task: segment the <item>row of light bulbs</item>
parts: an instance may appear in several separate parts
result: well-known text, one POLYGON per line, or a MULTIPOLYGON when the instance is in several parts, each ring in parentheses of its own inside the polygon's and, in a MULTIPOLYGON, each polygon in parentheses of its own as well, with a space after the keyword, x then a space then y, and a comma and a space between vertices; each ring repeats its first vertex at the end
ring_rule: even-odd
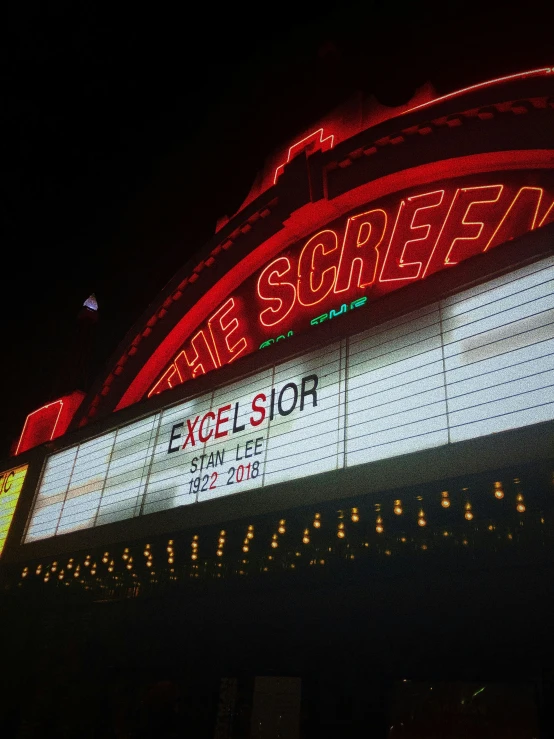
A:
MULTIPOLYGON (((286 519, 280 519, 277 532, 272 535, 270 544, 273 549, 278 548, 279 535, 284 535, 286 531, 286 519)), ((523 495, 519 489, 520 479, 515 477, 514 482, 517 490, 516 499, 516 510, 520 513, 524 513, 526 509, 523 495)), ((242 551, 247 554, 254 536, 254 525, 249 525, 243 542, 242 551)), ((381 504, 376 504, 376 510, 378 514, 376 518, 375 529, 378 534, 384 533, 384 522, 381 512, 381 504)), ((337 537, 343 540, 346 536, 346 531, 343 511, 339 511, 339 522, 337 528, 337 537)), ((216 555, 222 558, 226 541, 226 530, 220 530, 216 555)), ((144 550, 145 564, 150 570, 153 566, 153 555, 150 543, 146 544, 144 550)), ((493 483, 493 491, 495 499, 502 500, 505 496, 502 482, 497 481, 493 483)), ((191 542, 191 559, 195 562, 198 558, 199 536, 195 534, 191 542)), ((126 562, 126 569, 133 570, 133 559, 129 547, 125 547, 121 558, 126 562)), ((91 555, 87 554, 82 566, 89 568, 92 576, 96 575, 97 565, 92 559, 91 555)), ((170 539, 167 546, 168 564, 174 565, 174 541, 170 539)), ((467 500, 464 506, 464 518, 470 522, 474 517, 471 503, 467 500)), ((106 550, 102 558, 102 564, 108 564, 108 572, 113 572, 115 564, 106 550)), ((78 577, 80 573, 80 564, 74 565, 74 558, 69 558, 66 569, 70 570, 74 569, 73 576, 78 577)), ((452 505, 448 491, 442 491, 441 496, 441 506, 446 509, 452 505)), ((426 527, 427 521, 423 507, 419 508, 417 522, 420 527, 426 527)), ((395 499, 393 509, 394 514, 399 516, 403 514, 403 508, 401 499, 395 499)), ((354 524, 360 521, 359 508, 351 507, 350 518, 354 524)), ((315 513, 312 525, 313 529, 318 529, 322 526, 321 513, 315 513)), ((302 543, 306 545, 311 541, 310 530, 307 526, 303 532, 302 543)), ((51 573, 57 573, 58 563, 54 561, 44 577, 46 582, 49 578, 51 573)), ((62 568, 57 576, 62 581, 66 572, 62 568)), ((22 577, 27 577, 30 568, 25 567, 22 572, 22 577)), ((36 569, 36 575, 40 575, 43 571, 40 563, 36 569)), ((151 575, 155 574, 151 569, 151 575)))

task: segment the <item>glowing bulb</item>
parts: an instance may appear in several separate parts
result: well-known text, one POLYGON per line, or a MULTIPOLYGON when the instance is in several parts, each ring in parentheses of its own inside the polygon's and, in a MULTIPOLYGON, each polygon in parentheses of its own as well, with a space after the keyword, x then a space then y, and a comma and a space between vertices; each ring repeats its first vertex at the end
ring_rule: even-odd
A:
POLYGON ((441 494, 441 503, 442 507, 446 508, 450 507, 451 501, 450 503, 449 495, 448 491, 443 491, 441 494))
POLYGON ((149 559, 146 563, 147 568, 148 567, 151 567, 152 565, 152 563, 149 559))
POLYGON ((502 484, 502 482, 497 481, 499 482, 494 482, 494 497, 500 500, 504 498, 504 492, 502 484))
POLYGON ((197 554, 193 553, 191 556, 192 561, 193 560, 197 560, 197 554))
POLYGON ((243 545, 242 550, 242 551, 246 553, 247 552, 249 551, 249 547, 247 545, 243 545))
POLYGON ((355 508, 352 508, 351 518, 352 522, 359 522, 360 519, 358 509, 358 508, 353 507, 355 508))
POLYGON ((319 513, 315 513, 314 516, 313 527, 316 528, 320 528, 321 524, 321 514, 319 513))
POLYGON ((278 546, 278 542, 276 540, 272 540, 271 545, 272 548, 277 548, 278 546))
POLYGON ((216 555, 218 556, 222 556, 223 552, 221 549, 219 549, 216 551, 216 555))
POLYGON ((427 521, 426 523, 425 515, 423 509, 420 509, 419 515, 418 518, 418 524, 421 528, 422 527, 426 526, 427 521))
POLYGON ((525 512, 526 508, 524 504, 522 503, 518 503, 516 507, 517 511, 521 513, 525 512))
POLYGON ((249 540, 250 538, 250 540, 254 538, 254 533, 252 531, 248 531, 247 535, 246 535, 249 540))
POLYGON ((393 510, 396 515, 401 515, 403 512, 401 500, 395 500, 394 502, 394 506, 393 510))
POLYGON ((384 529, 383 525, 383 520, 381 516, 378 516, 376 520, 376 532, 380 534, 381 533, 383 533, 384 529))
POLYGON ((303 543, 305 544, 309 544, 310 542, 310 538, 308 536, 304 536, 302 540, 303 543))
POLYGON ((473 513, 469 510, 467 511, 466 511, 464 515, 465 519, 469 521, 473 519, 473 513))
POLYGON ((342 539, 343 538, 345 538, 345 534, 344 530, 340 529, 339 529, 337 533, 337 536, 342 539))
POLYGON ((286 522, 283 518, 279 523, 278 531, 280 534, 284 534, 286 530, 285 528, 285 524, 286 522))

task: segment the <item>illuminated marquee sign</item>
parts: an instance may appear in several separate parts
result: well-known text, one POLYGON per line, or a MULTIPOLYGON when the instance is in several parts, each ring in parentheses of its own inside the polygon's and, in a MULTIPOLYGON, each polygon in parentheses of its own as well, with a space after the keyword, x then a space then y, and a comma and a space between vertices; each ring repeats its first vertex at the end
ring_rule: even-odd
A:
POLYGON ((8 534, 27 471, 29 465, 24 465, 6 471, 0 472, 0 555, 2 553, 8 534))
POLYGON ((550 171, 539 171, 480 176, 435 184, 426 190, 410 191, 383 198, 342 217, 303 241, 286 249, 245 280, 239 289, 231 295, 185 340, 179 353, 150 390, 149 397, 236 360, 240 357, 359 308, 394 290, 481 253, 554 220, 554 185, 550 171))
POLYGON ((554 256, 466 290, 401 317, 285 361, 48 456, 24 540, 31 541, 247 491, 262 491, 265 487, 525 426, 554 419, 554 256))

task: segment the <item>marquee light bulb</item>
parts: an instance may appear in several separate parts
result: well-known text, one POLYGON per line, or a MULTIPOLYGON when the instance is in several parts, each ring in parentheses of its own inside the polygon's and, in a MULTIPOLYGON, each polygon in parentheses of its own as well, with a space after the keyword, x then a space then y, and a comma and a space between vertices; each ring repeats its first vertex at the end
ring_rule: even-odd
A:
POLYGON ((400 499, 394 501, 394 505, 393 512, 397 515, 401 515, 403 512, 402 503, 400 499))
POLYGON ((222 556, 223 552, 221 549, 219 549, 216 551, 216 555, 220 557, 222 556))
POLYGON ((274 539, 271 543, 271 547, 273 548, 277 548, 278 546, 278 542, 275 540, 274 539))
POLYGON ((494 495, 496 499, 500 500, 504 498, 504 492, 502 482, 498 481, 494 483, 494 495))
POLYGON ((427 522, 426 523, 425 515, 423 509, 420 509, 418 517, 418 525, 421 527, 425 527, 427 522))

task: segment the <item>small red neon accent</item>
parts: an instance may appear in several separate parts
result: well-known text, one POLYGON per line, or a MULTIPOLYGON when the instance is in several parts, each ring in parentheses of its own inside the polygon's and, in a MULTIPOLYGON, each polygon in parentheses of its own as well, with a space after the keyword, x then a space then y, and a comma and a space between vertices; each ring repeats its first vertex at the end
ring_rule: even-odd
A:
POLYGON ((409 197, 405 200, 401 201, 387 251, 384 258, 379 280, 381 282, 387 282, 418 279, 422 268, 422 261, 405 262, 404 258, 408 245, 428 241, 432 226, 428 223, 416 224, 416 218, 420 212, 437 207, 442 204, 445 192, 444 190, 438 190, 409 197), (420 237, 407 240, 402 244, 405 237, 406 225, 397 230, 398 225, 402 217, 409 217, 410 211, 409 206, 415 204, 423 198, 430 199, 430 203, 413 209, 410 225, 407 227, 408 232, 424 232, 420 237), (394 255, 400 250, 399 258, 396 262, 394 255), (400 235, 395 244, 395 237, 398 233, 400 235))
POLYGON ((552 73, 553 68, 539 68, 541 69, 530 70, 501 77, 475 84, 444 95, 422 104, 413 107, 400 114, 403 115, 444 101, 464 94, 470 92, 505 82, 536 76, 541 76, 552 73))
POLYGON ((387 212, 382 209, 375 209, 350 217, 347 221, 338 268, 336 283, 334 291, 336 294, 350 290, 355 271, 357 268, 357 276, 356 287, 363 288, 368 287, 374 283, 379 257, 379 247, 385 235, 387 226, 387 212), (364 283, 364 274, 369 271, 370 276, 364 283), (357 232, 352 228, 357 225, 357 232), (373 242, 369 241, 373 238, 373 242))
POLYGON ((80 391, 76 391, 52 402, 48 403, 27 415, 14 455, 17 455, 43 443, 50 441, 64 434, 68 426, 84 397, 84 393, 80 391))
POLYGON ((44 412, 51 408, 54 413, 55 419, 53 424, 51 427, 51 431, 47 437, 43 439, 41 443, 45 441, 51 441, 54 437, 56 429, 63 407, 63 400, 60 399, 51 403, 47 404, 27 415, 24 425, 16 450, 15 455, 19 454, 22 441, 26 433, 27 425, 32 418, 38 414, 44 416, 44 412), (57 414, 54 412, 57 406, 57 414))
POLYGON ((289 148, 286 161, 277 167, 275 171, 273 184, 275 184, 287 163, 304 149, 314 143, 314 150, 317 144, 321 144, 320 148, 323 150, 331 149, 333 147, 334 139, 334 135, 330 135, 324 138, 324 132, 323 128, 320 128, 294 144, 289 148), (325 149, 323 148, 326 143, 325 149))
POLYGON ((322 270, 315 267, 316 256, 325 263, 324 257, 335 252, 338 247, 338 237, 335 231, 328 229, 318 233, 309 239, 303 247, 298 260, 298 288, 297 292, 298 302, 304 306, 313 306, 323 301, 332 290, 336 279, 336 266, 332 265, 322 270), (314 277, 319 278, 319 285, 314 288, 314 277))

